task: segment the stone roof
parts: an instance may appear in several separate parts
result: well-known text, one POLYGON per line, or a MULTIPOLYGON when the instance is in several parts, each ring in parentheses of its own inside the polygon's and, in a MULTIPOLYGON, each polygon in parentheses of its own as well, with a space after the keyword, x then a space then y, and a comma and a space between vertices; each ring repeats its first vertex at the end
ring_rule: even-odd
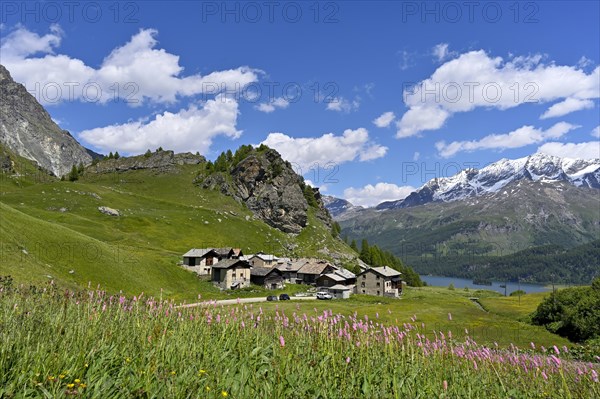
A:
POLYGON ((338 275, 344 278, 345 279, 351 279, 356 278, 356 275, 352 272, 344 268, 341 267, 334 271, 334 274, 338 275))
POLYGON ((266 254, 258 253, 248 257, 248 259, 251 259, 253 257, 257 257, 263 260, 264 261, 276 261, 278 258, 275 256, 271 254, 266 254))
POLYGON ((220 256, 228 256, 231 251, 233 251, 233 248, 229 247, 224 247, 222 248, 214 248, 214 251, 220 256))
POLYGON ((361 273, 361 274, 365 273, 369 271, 372 271, 382 276, 387 277, 397 277, 401 275, 401 273, 390 267, 384 266, 382 267, 375 267, 367 270, 361 273))
POLYGON ((343 277, 334 273, 330 273, 322 275, 326 277, 327 277, 337 282, 342 282, 346 280, 347 279, 343 277))
POLYGON ((330 290, 339 291, 351 290, 353 288, 351 287, 339 284, 337 284, 335 285, 327 288, 330 290))
POLYGON ((292 272, 296 272, 304 266, 307 262, 307 260, 303 259, 300 260, 292 261, 279 264, 276 265, 275 268, 283 272, 283 271, 292 272))
POLYGON ((213 270, 214 269, 228 269, 234 267, 238 267, 251 268, 250 264, 249 264, 245 261, 238 259, 224 259, 226 260, 222 260, 217 263, 212 265, 213 270))
POLYGON ((254 276, 266 276, 273 272, 279 275, 282 273, 277 269, 275 268, 269 268, 253 266, 251 270, 251 275, 254 276))
POLYGON ((319 261, 315 262, 309 262, 302 266, 298 271, 298 273, 307 274, 319 275, 323 274, 323 273, 327 267, 333 267, 332 265, 327 262, 322 261, 319 261))
POLYGON ((204 248, 196 249, 198 248, 193 248, 184 254, 183 257, 201 257, 214 249, 211 248, 204 248))

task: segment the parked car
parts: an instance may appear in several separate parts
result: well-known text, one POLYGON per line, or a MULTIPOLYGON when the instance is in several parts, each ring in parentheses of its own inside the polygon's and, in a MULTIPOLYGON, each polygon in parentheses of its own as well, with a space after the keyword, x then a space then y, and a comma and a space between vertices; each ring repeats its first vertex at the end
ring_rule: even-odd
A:
POLYGON ((279 298, 275 295, 271 295, 267 297, 267 301, 277 301, 278 299, 279 298))
POLYGON ((316 297, 317 299, 326 300, 330 300, 334 297, 332 295, 326 292, 317 292, 316 297))
POLYGON ((287 294, 283 293, 279 295, 279 300, 290 300, 290 296, 287 294))

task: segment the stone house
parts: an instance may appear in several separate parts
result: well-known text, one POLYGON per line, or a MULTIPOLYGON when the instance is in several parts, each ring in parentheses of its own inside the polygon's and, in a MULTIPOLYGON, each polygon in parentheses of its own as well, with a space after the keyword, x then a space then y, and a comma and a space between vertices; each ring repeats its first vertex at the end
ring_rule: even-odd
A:
POLYGON ((266 267, 272 267, 277 264, 278 259, 276 256, 269 254, 265 254, 261 252, 256 254, 248 256, 247 260, 251 266, 266 267))
POLYGON ((298 259, 296 260, 291 260, 287 262, 280 264, 279 263, 274 267, 278 270, 282 272, 283 277, 285 281, 292 283, 297 283, 299 269, 309 261, 306 259, 298 259))
POLYGON ((218 253, 214 249, 208 248, 198 249, 194 248, 183 254, 183 267, 200 275, 211 275, 211 266, 216 263, 221 259, 218 253))
POLYGON ((284 288, 284 282, 283 273, 276 268, 252 267, 250 274, 251 276, 251 283, 262 286, 267 289, 279 289, 284 288))
POLYGON ((339 284, 335 285, 327 288, 327 290, 334 298, 341 299, 346 299, 350 298, 351 293, 355 287, 351 286, 347 286, 339 284))
POLYGON ((321 275, 320 276, 316 278, 316 285, 319 287, 331 287, 340 284, 340 285, 344 285, 345 279, 344 277, 340 276, 335 273, 329 273, 321 275))
POLYGON ((307 284, 315 284, 318 277, 323 274, 332 273, 337 269, 332 265, 326 261, 320 260, 311 260, 306 263, 298 270, 297 275, 297 280, 302 283, 307 284))
POLYGON ((250 286, 251 278, 251 267, 249 263, 245 261, 237 259, 225 259, 213 265, 211 272, 211 281, 222 289, 234 289, 248 287, 250 286))
POLYGON ((402 290, 402 286, 401 273, 387 266, 370 268, 357 275, 357 282, 355 288, 355 293, 360 294, 372 295, 379 296, 398 297, 402 290))

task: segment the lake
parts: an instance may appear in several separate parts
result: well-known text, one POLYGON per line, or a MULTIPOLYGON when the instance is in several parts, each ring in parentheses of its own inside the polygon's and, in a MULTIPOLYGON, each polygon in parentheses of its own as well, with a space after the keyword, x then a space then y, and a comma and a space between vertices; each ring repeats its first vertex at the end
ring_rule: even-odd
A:
MULTIPOLYGON (((503 294, 505 293, 505 288, 499 286, 506 284, 503 282, 492 281, 492 285, 477 285, 473 284, 473 280, 469 279, 450 277, 420 275, 421 279, 429 285, 434 286, 448 287, 452 283, 456 289, 463 289, 466 287, 470 289, 481 289, 494 290, 503 294)), ((518 283, 514 282, 508 282, 506 285, 506 293, 509 294, 514 291, 520 289, 528 293, 546 292, 552 290, 552 287, 548 287, 542 285, 518 283)))

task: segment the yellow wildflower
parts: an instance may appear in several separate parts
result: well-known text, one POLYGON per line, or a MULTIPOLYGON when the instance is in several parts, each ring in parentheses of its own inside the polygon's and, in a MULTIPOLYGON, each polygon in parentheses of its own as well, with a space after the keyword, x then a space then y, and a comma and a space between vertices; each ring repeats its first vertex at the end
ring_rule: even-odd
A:
POLYGON ((171 371, 171 375, 175 375, 177 373, 175 371, 171 371))
POLYGON ((73 383, 69 383, 68 385, 67 383, 67 388, 73 388, 74 386, 74 384, 73 383))
POLYGON ((202 369, 200 369, 198 373, 199 376, 201 376, 206 373, 206 370, 202 369))
POLYGON ((82 381, 79 379, 75 379, 74 382, 78 384, 82 381))
POLYGON ((88 386, 84 383, 82 383, 81 385, 80 383, 80 388, 84 389, 85 388, 88 386))
POLYGON ((126 359, 127 364, 128 363, 132 362, 131 361, 131 360, 128 356, 126 359))
POLYGON ((207 392, 211 390, 212 389, 208 386, 205 387, 205 388, 207 392))
POLYGON ((55 377, 53 376, 48 376, 48 380, 50 381, 54 381, 55 379, 55 377))
POLYGON ((64 379, 65 378, 65 374, 60 374, 59 377, 60 379, 64 379))
POLYGON ((222 391, 221 394, 222 397, 227 397, 228 395, 229 394, 225 391, 222 391))

